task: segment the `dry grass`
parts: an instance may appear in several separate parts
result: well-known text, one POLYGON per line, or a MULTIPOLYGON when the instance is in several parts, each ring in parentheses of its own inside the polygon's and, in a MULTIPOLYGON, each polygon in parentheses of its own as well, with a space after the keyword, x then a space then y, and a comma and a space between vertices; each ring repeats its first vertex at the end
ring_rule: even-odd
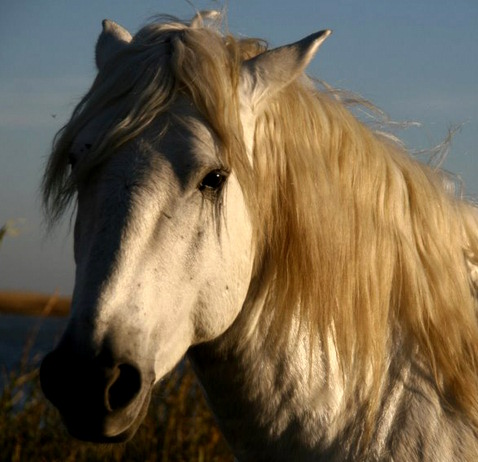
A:
POLYGON ((71 438, 62 425, 58 413, 44 398, 40 389, 38 374, 38 360, 28 364, 23 364, 17 372, 11 374, 3 393, 0 397, 0 461, 49 461, 72 461, 76 462, 89 461, 185 461, 233 461, 233 457, 222 437, 205 403, 199 386, 189 366, 186 362, 180 364, 162 383, 156 392, 147 417, 135 436, 130 442, 118 445, 99 446, 80 442, 71 438))

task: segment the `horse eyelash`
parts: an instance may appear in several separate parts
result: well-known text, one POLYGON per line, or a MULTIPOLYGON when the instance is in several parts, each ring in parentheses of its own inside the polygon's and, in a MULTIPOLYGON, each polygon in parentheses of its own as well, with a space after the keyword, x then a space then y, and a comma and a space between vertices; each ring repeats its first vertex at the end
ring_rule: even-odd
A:
POLYGON ((229 173, 227 170, 220 168, 209 171, 205 176, 204 176, 197 186, 199 190, 203 193, 212 193, 216 194, 222 190, 227 180, 229 173))

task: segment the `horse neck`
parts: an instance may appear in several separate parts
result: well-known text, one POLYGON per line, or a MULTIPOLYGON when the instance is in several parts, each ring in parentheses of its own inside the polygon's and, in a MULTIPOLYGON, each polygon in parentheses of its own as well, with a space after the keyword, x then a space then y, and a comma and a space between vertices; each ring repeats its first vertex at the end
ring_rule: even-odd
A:
POLYGON ((341 461, 348 460, 390 460, 391 455, 397 461, 423 460, 428 461, 469 460, 469 453, 478 454, 473 434, 458 417, 447 414, 433 384, 433 378, 428 366, 409 348, 398 342, 390 355, 390 367, 383 381, 376 426, 368 442, 364 445, 363 425, 370 396, 367 384, 345 393, 341 375, 331 342, 322 342, 316 353, 310 356, 310 340, 303 326, 292 334, 288 343, 278 348, 268 342, 263 330, 267 328, 267 320, 262 317, 251 331, 251 313, 245 310, 229 331, 213 342, 191 348, 188 355, 203 386, 209 403, 225 436, 239 460, 315 460, 341 461), (324 354, 324 348, 328 348, 329 354, 324 354), (467 444, 456 444, 458 440, 467 444))
POLYGON ((309 359, 310 347, 308 333, 299 329, 299 323, 289 337, 290 341, 278 348, 270 342, 264 332, 267 328, 268 321, 261 309, 260 321, 251 328, 251 320, 256 317, 248 310, 244 310, 229 331, 213 342, 191 348, 188 354, 198 377, 204 388, 210 406, 218 419, 221 428, 239 460, 280 460, 293 449, 299 460, 308 458, 311 447, 320 446, 332 436, 334 422, 343 405, 341 384, 337 364, 326 360, 319 347, 312 363, 309 359))

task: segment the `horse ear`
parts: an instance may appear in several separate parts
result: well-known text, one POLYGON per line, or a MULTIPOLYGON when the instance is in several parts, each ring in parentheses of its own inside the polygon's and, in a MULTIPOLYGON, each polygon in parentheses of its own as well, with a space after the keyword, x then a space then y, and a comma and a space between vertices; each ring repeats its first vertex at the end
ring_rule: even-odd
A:
POLYGON ((255 57, 244 62, 241 71, 241 96, 246 99, 253 111, 257 109, 267 98, 279 91, 300 76, 312 59, 320 46, 331 33, 331 30, 323 30, 308 36, 298 42, 274 49, 263 53, 255 57))
POLYGON ((132 40, 131 34, 121 26, 113 21, 109 20, 103 20, 102 25, 103 29, 98 39, 96 46, 96 64, 98 69, 101 70, 109 59, 123 49, 125 49, 132 40))

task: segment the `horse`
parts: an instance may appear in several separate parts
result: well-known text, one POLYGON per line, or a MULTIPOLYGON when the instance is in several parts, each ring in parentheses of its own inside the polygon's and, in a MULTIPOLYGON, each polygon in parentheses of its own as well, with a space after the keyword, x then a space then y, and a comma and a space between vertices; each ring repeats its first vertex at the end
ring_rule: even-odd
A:
POLYGON ((211 11, 185 22, 165 15, 144 26, 134 36, 113 21, 105 20, 96 47, 97 77, 63 129, 56 136, 43 178, 42 189, 47 216, 52 226, 74 202, 76 214, 74 230, 75 285, 69 322, 57 347, 44 358, 39 373, 44 394, 57 407, 70 434, 82 440, 111 444, 131 439, 145 415, 154 386, 187 355, 204 390, 209 405, 236 458, 242 461, 478 461, 478 325, 477 320, 478 216, 476 207, 455 192, 449 175, 436 166, 418 160, 394 137, 358 119, 349 105, 360 102, 305 75, 306 68, 331 31, 323 30, 294 43, 271 49, 264 40, 233 37, 211 11))

